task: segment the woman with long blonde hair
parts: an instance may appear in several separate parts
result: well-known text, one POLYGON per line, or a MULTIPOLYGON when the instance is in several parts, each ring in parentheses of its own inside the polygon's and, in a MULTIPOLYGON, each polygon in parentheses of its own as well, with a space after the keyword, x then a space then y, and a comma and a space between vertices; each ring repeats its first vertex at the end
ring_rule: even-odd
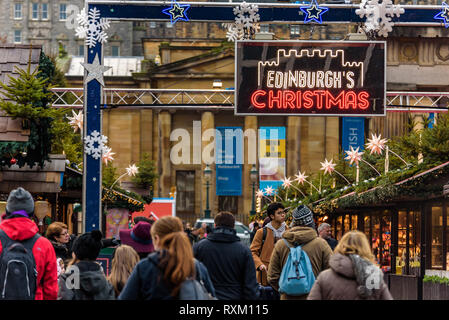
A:
POLYGON ((360 300, 364 299, 371 300, 391 300, 392 297, 383 279, 383 273, 375 264, 375 260, 370 247, 369 242, 365 234, 357 230, 353 230, 346 233, 341 239, 329 261, 330 268, 320 273, 313 286, 307 300, 360 300))
POLYGON ((193 256, 192 246, 183 228, 182 222, 179 218, 170 216, 165 216, 154 223, 151 229, 151 234, 155 251, 137 264, 118 298, 120 300, 148 300, 171 299, 177 299, 181 285, 186 279, 198 277, 204 284, 206 288, 212 296, 215 296, 215 292, 207 270, 201 262, 195 260, 193 256))
POLYGON ((138 253, 130 246, 126 245, 121 245, 115 249, 114 254, 112 261, 111 271, 107 279, 111 283, 114 288, 115 293, 117 298, 119 296, 135 266, 140 260, 138 253))

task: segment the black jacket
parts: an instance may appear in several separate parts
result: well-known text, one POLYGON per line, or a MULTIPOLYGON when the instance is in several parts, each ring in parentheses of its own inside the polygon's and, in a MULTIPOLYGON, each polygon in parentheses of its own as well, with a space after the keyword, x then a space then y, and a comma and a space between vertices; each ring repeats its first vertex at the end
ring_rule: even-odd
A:
POLYGON ((50 240, 50 241, 53 246, 57 258, 62 258, 66 265, 68 261, 68 260, 72 259, 72 251, 71 249, 73 244, 77 237, 74 234, 70 235, 69 242, 65 244, 57 242, 58 241, 50 240))
MULTIPOLYGON (((158 267, 161 255, 161 251, 155 251, 139 262, 135 267, 121 293, 118 298, 120 300, 171 300, 176 299, 170 294, 173 289, 172 285, 163 281, 163 271, 158 267)), ((199 273, 203 282, 205 287, 212 296, 215 296, 215 291, 207 270, 203 264, 199 260, 196 265, 200 267, 199 273)))
POLYGON ((58 299, 63 300, 115 300, 115 295, 114 290, 111 284, 107 280, 101 267, 98 263, 91 261, 80 261, 73 266, 79 269, 79 288, 69 288, 73 285, 76 285, 76 281, 71 281, 76 277, 76 273, 73 273, 69 270, 60 276, 59 281, 59 288, 58 299))
POLYGON ((338 244, 338 241, 336 239, 332 238, 327 238, 326 240, 329 245, 330 246, 333 251, 338 244))
POLYGON ((257 283, 254 262, 249 248, 241 243, 239 238, 236 234, 235 229, 224 227, 217 227, 208 236, 205 240, 201 241, 194 245, 194 256, 207 267, 216 292, 216 297, 220 300, 254 300, 258 298, 257 289, 257 283))

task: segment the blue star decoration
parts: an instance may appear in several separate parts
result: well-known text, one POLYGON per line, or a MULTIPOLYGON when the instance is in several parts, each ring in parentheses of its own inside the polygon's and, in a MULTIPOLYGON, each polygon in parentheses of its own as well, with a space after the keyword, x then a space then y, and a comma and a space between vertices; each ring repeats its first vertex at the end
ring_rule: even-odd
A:
POLYGON ((300 7, 300 10, 306 15, 304 19, 304 23, 307 23, 311 21, 314 21, 320 24, 322 24, 322 15, 330 9, 326 7, 322 7, 318 6, 318 4, 316 0, 312 0, 310 6, 304 7, 300 7))
POLYGON ((444 22, 445 28, 448 28, 449 26, 449 7, 444 1, 442 4, 442 9, 438 14, 434 16, 434 19, 441 20, 445 21, 444 22))
POLYGON ((179 20, 185 21, 189 21, 188 17, 187 17, 186 13, 190 6, 189 4, 184 5, 180 4, 176 1, 172 1, 171 7, 162 10, 163 13, 169 15, 170 17, 171 24, 175 23, 179 20))

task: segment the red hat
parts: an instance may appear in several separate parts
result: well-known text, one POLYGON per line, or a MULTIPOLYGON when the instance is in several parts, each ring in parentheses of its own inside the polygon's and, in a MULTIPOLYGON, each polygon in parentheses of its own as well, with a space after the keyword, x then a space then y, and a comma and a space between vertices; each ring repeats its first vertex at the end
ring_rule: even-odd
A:
POLYGON ((119 236, 122 244, 130 245, 132 247, 139 253, 153 252, 154 248, 152 242, 150 231, 152 225, 147 222, 141 221, 134 226, 132 230, 128 230, 124 229, 120 230, 119 236))

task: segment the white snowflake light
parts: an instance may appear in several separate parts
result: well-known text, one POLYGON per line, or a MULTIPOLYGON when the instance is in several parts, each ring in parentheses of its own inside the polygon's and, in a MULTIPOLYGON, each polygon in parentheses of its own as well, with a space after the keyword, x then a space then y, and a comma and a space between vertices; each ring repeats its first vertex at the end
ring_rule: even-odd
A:
POLYGON ((285 177, 282 181, 283 182, 282 186, 284 187, 282 188, 287 188, 291 187, 292 183, 291 185, 291 181, 290 178, 285 177))
POLYGON ((70 120, 69 123, 74 130, 75 133, 79 128, 80 132, 83 128, 83 113, 81 109, 78 114, 73 110, 72 109, 72 113, 73 117, 66 117, 70 120))
POLYGON ((103 150, 102 159, 107 166, 108 162, 108 161, 112 161, 115 159, 112 156, 116 153, 112 152, 112 149, 106 146, 104 146, 103 150))
POLYGON ((108 29, 110 26, 110 20, 108 19, 100 18, 100 11, 95 7, 89 10, 88 15, 86 12, 86 8, 83 8, 77 16, 77 21, 79 25, 76 29, 76 35, 80 38, 85 38, 85 44, 91 48, 96 46, 96 42, 106 43, 108 36, 104 30, 108 29))
POLYGON ((395 15, 398 17, 406 11, 399 5, 393 5, 392 0, 380 0, 383 2, 379 3, 379 0, 363 0, 360 4, 360 9, 356 9, 355 13, 362 18, 366 15, 365 30, 369 32, 374 32, 381 36, 387 37, 389 32, 391 32, 394 24, 391 20, 395 15))
POLYGON ((262 198, 264 196, 264 192, 263 191, 259 189, 256 193, 257 198, 262 198))
POLYGON ((255 4, 249 4, 244 1, 240 6, 234 8, 233 11, 235 15, 235 24, 225 23, 221 25, 227 29, 227 39, 234 42, 237 40, 250 39, 253 34, 257 32, 260 28, 258 21, 260 21, 260 17, 258 13, 258 6, 255 4))
POLYGON ((334 163, 332 158, 329 162, 326 158, 325 161, 326 162, 321 162, 319 163, 323 166, 319 169, 322 170, 324 170, 324 174, 328 173, 331 174, 335 169, 336 164, 334 163))
POLYGON ((270 186, 268 186, 268 187, 264 189, 265 193, 269 196, 274 194, 274 189, 270 186))
POLYGON ((294 180, 301 184, 304 184, 304 182, 308 176, 305 175, 305 171, 304 173, 302 173, 299 170, 299 172, 296 176, 295 174, 296 179, 294 180))
POLYGON ((98 131, 94 130, 91 134, 85 137, 85 141, 84 150, 86 154, 91 155, 94 159, 98 159, 101 157, 104 146, 107 142, 108 138, 105 136, 100 134, 98 131))
POLYGON ((347 155, 347 157, 345 157, 345 160, 349 160, 351 165, 354 161, 357 166, 362 159, 361 157, 363 154, 363 152, 359 152, 359 147, 358 147, 355 149, 354 150, 352 146, 350 146, 350 150, 345 152, 347 155))
POLYGON ((372 134, 372 138, 370 139, 368 139, 368 143, 366 145, 367 149, 369 149, 371 154, 375 153, 376 154, 382 154, 382 150, 385 148, 385 144, 387 141, 387 139, 381 139, 381 135, 377 136, 376 134, 372 134))
POLYGON ((127 168, 126 169, 128 176, 135 176, 138 172, 138 166, 137 168, 135 164, 131 165, 127 168))

